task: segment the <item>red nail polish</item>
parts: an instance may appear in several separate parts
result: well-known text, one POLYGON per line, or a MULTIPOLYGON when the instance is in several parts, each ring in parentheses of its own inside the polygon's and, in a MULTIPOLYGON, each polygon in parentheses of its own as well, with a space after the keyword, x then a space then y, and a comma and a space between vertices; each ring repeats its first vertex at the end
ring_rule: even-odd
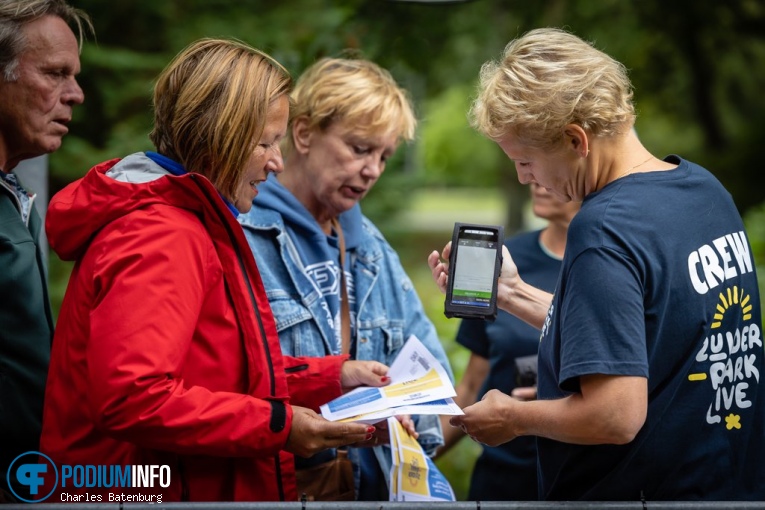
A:
POLYGON ((375 427, 373 426, 368 426, 367 431, 368 434, 370 434, 374 432, 375 431, 375 427))
POLYGON ((371 433, 366 435, 365 440, 366 441, 370 440, 373 436, 371 433))
POLYGON ((381 382, 386 382, 390 379, 389 378, 388 376, 384 376, 382 377, 381 378, 381 382))

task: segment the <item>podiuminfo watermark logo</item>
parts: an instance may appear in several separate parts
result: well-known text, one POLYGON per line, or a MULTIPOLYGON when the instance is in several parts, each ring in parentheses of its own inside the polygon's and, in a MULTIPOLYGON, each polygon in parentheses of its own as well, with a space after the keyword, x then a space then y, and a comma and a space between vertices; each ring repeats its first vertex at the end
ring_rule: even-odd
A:
POLYGON ((54 502, 137 502, 162 503, 162 494, 119 490, 124 489, 169 487, 171 482, 171 473, 169 465, 101 465, 89 464, 61 465, 59 470, 51 458, 41 452, 29 451, 20 455, 13 460, 6 475, 6 480, 14 496, 21 501, 29 503, 43 502, 52 496, 60 486, 60 490, 54 502), (25 488, 26 492, 22 491, 21 487, 25 488))
POLYGON ((55 464, 48 456, 36 451, 30 451, 17 456, 10 465, 6 477, 7 484, 15 497, 21 501, 32 503, 44 501, 54 492, 58 484, 58 471, 55 464), (20 496, 14 488, 15 483, 28 487, 30 500, 26 494, 20 496), (41 489, 49 478, 53 480, 52 487, 47 493, 41 495, 41 489))

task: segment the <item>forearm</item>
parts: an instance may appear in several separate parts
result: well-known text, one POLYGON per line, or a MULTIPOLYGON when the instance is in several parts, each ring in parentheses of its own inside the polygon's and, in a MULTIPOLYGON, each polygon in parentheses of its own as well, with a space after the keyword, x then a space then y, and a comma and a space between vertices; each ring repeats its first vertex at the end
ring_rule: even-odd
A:
POLYGON ((503 285, 501 281, 498 290, 497 303, 499 308, 517 317, 535 328, 542 329, 548 311, 552 302, 552 294, 534 287, 523 282, 517 283, 512 286, 503 285))
POLYGON ((589 376, 590 381, 584 391, 561 399, 523 402, 512 411, 516 435, 534 435, 568 443, 585 445, 600 444, 624 444, 630 442, 641 428, 645 420, 647 405, 647 379, 638 377, 589 376))
POLYGON ((601 413, 591 413, 582 399, 580 395, 573 395, 560 400, 534 401, 525 402, 521 412, 516 421, 516 435, 521 436, 530 435, 544 437, 566 443, 585 445, 606 444, 623 444, 629 442, 635 436, 625 433, 625 429, 616 423, 615 416, 601 413))
POLYGON ((289 391, 291 404, 309 408, 317 412, 320 406, 341 395, 341 369, 343 362, 349 358, 346 354, 341 356, 305 357, 298 358, 289 356, 283 356, 289 391))
POLYGON ((291 409, 283 401, 259 399, 249 395, 227 392, 215 392, 199 386, 185 388, 182 381, 157 381, 149 387, 134 389, 130 394, 125 386, 102 387, 100 394, 93 399, 92 405, 96 428, 117 440, 130 442, 143 447, 161 449, 183 454, 239 457, 271 455, 284 448, 291 425, 291 409))

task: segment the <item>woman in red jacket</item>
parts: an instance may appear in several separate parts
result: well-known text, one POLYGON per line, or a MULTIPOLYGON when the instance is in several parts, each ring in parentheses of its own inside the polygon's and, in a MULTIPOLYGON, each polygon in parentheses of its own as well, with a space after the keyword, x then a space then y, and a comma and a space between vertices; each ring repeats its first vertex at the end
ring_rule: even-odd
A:
POLYGON ((231 500, 236 501, 297 500, 292 454, 308 456, 326 448, 369 440, 373 427, 327 422, 313 410, 355 385, 385 385, 387 368, 381 363, 346 361, 346 357, 296 358, 282 356, 272 314, 254 261, 235 216, 249 210, 258 186, 270 173, 283 171, 279 142, 287 130, 291 80, 286 70, 270 57, 237 41, 203 39, 183 50, 159 77, 154 93, 155 125, 151 138, 157 150, 104 162, 57 194, 51 201, 46 224, 50 245, 63 260, 76 260, 58 322, 47 385, 41 449, 61 470, 55 501, 80 493, 98 494, 102 500, 151 490, 167 501, 231 500), (135 490, 114 479, 114 466, 168 465, 169 486, 135 490), (80 466, 96 465, 101 476, 93 488, 76 473, 80 466))

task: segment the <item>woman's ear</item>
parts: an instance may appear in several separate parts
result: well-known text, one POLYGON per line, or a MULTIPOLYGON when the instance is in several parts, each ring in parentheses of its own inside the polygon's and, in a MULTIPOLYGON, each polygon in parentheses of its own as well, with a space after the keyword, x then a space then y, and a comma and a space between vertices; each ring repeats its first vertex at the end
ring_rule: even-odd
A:
POLYGON ((291 130, 291 134, 294 147, 297 153, 304 154, 308 152, 311 143, 313 131, 310 126, 308 117, 303 115, 293 119, 291 130))
POLYGON ((564 134, 567 146, 576 152, 581 157, 586 158, 589 154, 590 149, 589 146, 589 140, 585 131, 582 127, 576 124, 567 124, 564 129, 564 134))

